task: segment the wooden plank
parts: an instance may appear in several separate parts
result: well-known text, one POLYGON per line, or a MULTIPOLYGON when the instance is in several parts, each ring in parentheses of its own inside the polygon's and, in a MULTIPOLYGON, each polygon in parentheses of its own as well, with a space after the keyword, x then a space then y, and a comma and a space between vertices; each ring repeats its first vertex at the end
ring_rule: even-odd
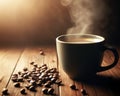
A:
MULTIPOLYGON (((21 88, 16 88, 13 86, 13 82, 10 79, 12 73, 16 73, 19 71, 23 70, 24 67, 28 67, 29 71, 30 69, 31 71, 32 67, 30 64, 31 61, 33 61, 37 63, 40 67, 43 63, 47 64, 48 68, 52 68, 54 67, 58 68, 58 69, 60 73, 60 78, 61 78, 64 85, 65 86, 61 86, 53 85, 53 87, 55 90, 54 95, 57 96, 82 96, 81 91, 80 93, 81 88, 84 88, 88 94, 88 96, 119 96, 120 94, 119 90, 120 88, 120 59, 117 65, 113 68, 109 70, 101 72, 100 72, 98 77, 94 78, 87 82, 83 82, 79 81, 79 82, 71 80, 68 76, 63 70, 61 66, 58 62, 56 55, 56 51, 55 47, 51 46, 39 46, 41 47, 26 48, 23 53, 22 50, 23 49, 0 49, 0 61, 1 59, 0 66, 0 76, 4 75, 4 77, 0 83, 0 91, 1 93, 2 89, 3 87, 7 87, 9 89, 10 95, 11 96, 23 96, 25 95, 21 95, 20 90, 25 84, 24 82, 20 84, 22 85, 21 88), (69 86, 71 84, 75 84, 78 90, 71 90, 69 86), (44 50, 42 51, 46 54, 44 55, 40 55, 39 52, 40 50, 44 50), (22 56, 21 54, 22 52, 22 56)), ((38 87, 37 90, 37 92, 31 92, 28 90, 27 89, 27 94, 24 96, 52 96, 50 95, 46 95, 41 92, 42 87, 38 87)), ((113 60, 114 59, 112 54, 108 51, 105 54, 104 60, 102 64, 105 66, 112 62, 113 60)), ((0 95, 2 94, 0 93, 0 95)))
POLYGON ((10 48, 12 49, 4 49, 0 50, 0 77, 1 75, 0 79, 1 77, 0 86, 0 96, 2 93, 1 92, 4 87, 8 87, 7 86, 9 82, 9 80, 14 68, 15 67, 21 53, 23 49, 18 49, 12 48, 14 49, 10 48), (3 75, 3 79, 2 77, 3 75))
MULTIPOLYGON (((35 61, 39 58, 37 58, 39 55, 39 49, 33 48, 26 48, 20 58, 14 71, 14 73, 18 73, 18 72, 23 70, 23 68, 27 67, 30 71, 32 67, 31 68, 30 62, 33 61, 35 61)), ((12 92, 11 95, 11 96, 15 95, 13 96, 22 96, 21 92, 20 94, 20 89, 23 88, 24 88, 26 82, 21 83, 22 87, 21 85, 21 88, 16 88, 13 86, 13 82, 11 80, 9 84, 8 83, 8 88, 10 88, 10 92, 12 92)), ((26 96, 34 96, 35 93, 33 92, 31 92, 27 90, 27 92, 26 96)))
MULTIPOLYGON (((44 54, 44 58, 43 63, 47 65, 48 67, 48 69, 53 68, 57 68, 57 61, 56 54, 55 47, 51 46, 44 46, 42 49, 45 55, 44 54)), ((54 85, 51 86, 54 88, 54 94, 55 96, 59 96, 59 93, 58 86, 54 84, 54 85)), ((41 91, 43 87, 39 88, 40 91, 35 94, 35 96, 46 96, 46 95, 41 92, 43 91, 41 91)), ((47 95, 47 96, 51 96, 52 95, 47 95)))

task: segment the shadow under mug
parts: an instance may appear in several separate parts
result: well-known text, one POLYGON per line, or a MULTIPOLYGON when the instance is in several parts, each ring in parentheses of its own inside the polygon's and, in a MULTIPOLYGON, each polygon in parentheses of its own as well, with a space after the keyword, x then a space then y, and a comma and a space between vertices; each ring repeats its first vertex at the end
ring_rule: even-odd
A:
POLYGON ((61 64, 63 69, 68 75, 71 79, 78 80, 82 80, 90 78, 91 76, 95 76, 97 72, 99 72, 107 70, 112 68, 117 64, 119 57, 118 53, 116 49, 110 46, 104 46, 105 38, 97 35, 89 34, 82 34, 84 35, 76 34, 65 34, 67 35, 62 35, 57 37, 56 40, 57 56, 58 56, 59 64, 61 64), (114 59, 112 64, 108 64, 108 66, 101 66, 102 63, 105 50, 109 50, 113 53, 114 59))

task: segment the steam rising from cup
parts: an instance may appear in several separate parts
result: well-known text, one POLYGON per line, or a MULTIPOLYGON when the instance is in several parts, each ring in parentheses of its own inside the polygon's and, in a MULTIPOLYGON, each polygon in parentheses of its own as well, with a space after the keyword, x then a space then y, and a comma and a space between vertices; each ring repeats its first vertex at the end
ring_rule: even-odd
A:
POLYGON ((109 10, 107 6, 106 5, 105 1, 101 0, 61 0, 61 4, 64 4, 62 5, 68 7, 70 15, 71 15, 71 18, 74 23, 74 26, 68 29, 67 33, 70 34, 68 33, 73 34, 77 34, 75 33, 80 34, 88 33, 99 34, 105 34, 103 33, 102 33, 108 22, 107 15, 109 14, 109 10))

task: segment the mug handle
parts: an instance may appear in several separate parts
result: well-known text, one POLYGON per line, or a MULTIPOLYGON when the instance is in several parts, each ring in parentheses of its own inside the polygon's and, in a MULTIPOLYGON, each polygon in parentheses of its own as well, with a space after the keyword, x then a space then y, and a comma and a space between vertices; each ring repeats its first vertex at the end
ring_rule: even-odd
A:
POLYGON ((100 66, 98 70, 98 72, 104 71, 112 68, 116 65, 119 59, 119 55, 116 49, 110 46, 102 46, 104 47, 103 50, 103 51, 108 50, 109 50, 113 53, 114 57, 114 59, 113 63, 107 66, 100 66))

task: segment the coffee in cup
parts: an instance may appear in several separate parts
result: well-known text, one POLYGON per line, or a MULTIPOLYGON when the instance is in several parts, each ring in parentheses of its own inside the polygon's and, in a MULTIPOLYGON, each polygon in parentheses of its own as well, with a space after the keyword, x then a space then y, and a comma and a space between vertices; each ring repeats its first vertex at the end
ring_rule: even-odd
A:
POLYGON ((110 46, 106 46, 104 45, 105 39, 104 37, 96 35, 90 34, 82 34, 84 35, 76 34, 67 34, 59 36, 56 39, 56 44, 57 52, 59 63, 60 64, 62 65, 63 70, 67 73, 69 77, 75 80, 77 80, 82 79, 80 80, 86 79, 92 76, 96 75, 97 72, 99 72, 107 70, 112 68, 117 64, 119 57, 118 53, 116 49, 110 46), (105 50, 111 50, 109 51, 113 52, 114 58, 114 60, 112 64, 108 64, 108 66, 101 66, 103 59, 105 50))

